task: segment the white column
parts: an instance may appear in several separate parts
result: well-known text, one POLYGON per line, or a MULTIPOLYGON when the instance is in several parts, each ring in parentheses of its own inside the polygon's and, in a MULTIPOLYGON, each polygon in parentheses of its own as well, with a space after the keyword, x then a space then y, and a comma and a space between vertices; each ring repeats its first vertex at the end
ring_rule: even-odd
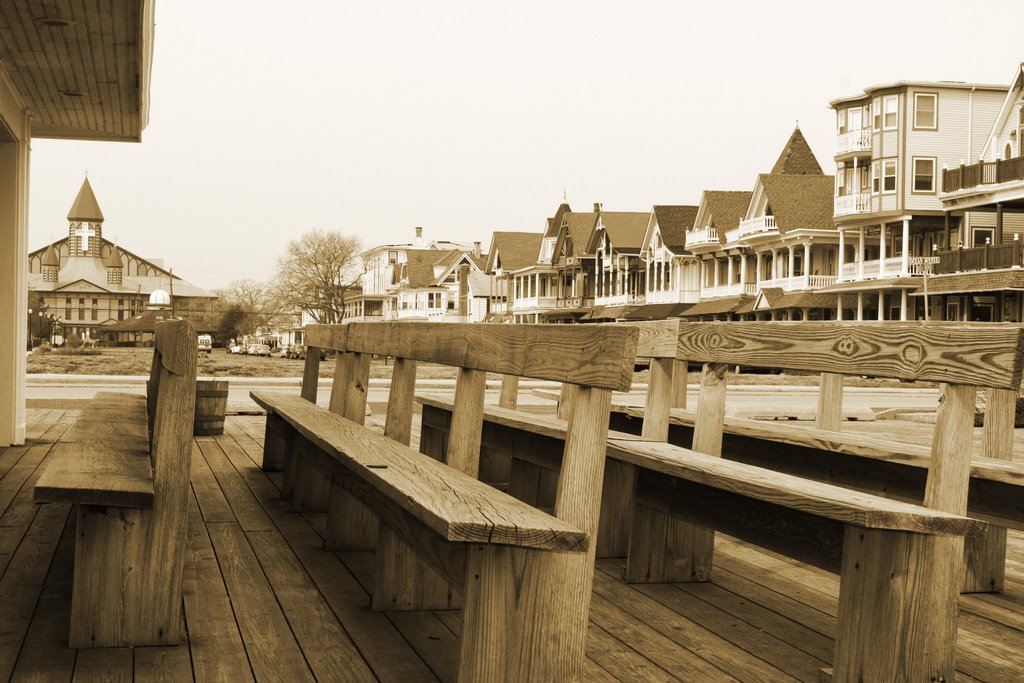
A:
POLYGON ((791 244, 788 248, 788 267, 787 278, 791 281, 794 276, 795 256, 795 252, 791 244))
POLYGON ((901 293, 901 321, 907 321, 908 297, 907 290, 902 288, 901 293))
POLYGON ((845 231, 840 228, 839 233, 838 260, 837 277, 837 282, 843 282, 843 272, 845 260, 845 231))
POLYGON ((6 91, 6 73, 0 65, 0 104, 6 105, 0 109, 0 126, 7 128, 14 138, 11 142, 0 136, 0 245, 0 295, 9 304, 0 308, 0 447, 25 443, 26 425, 25 398, 27 328, 28 206, 30 121, 26 112, 18 108, 12 92, 6 91))
POLYGON ((720 278, 720 267, 717 259, 713 259, 713 286, 717 288, 720 284, 719 280, 720 278))
POLYGON ((811 271, 811 246, 809 241, 804 243, 803 275, 805 288, 809 288, 809 279, 811 271))
POLYGON ((910 247, 909 228, 909 218, 904 218, 902 225, 902 242, 901 265, 901 272, 900 274, 905 276, 909 274, 909 251, 910 247))
POLYGON ((886 252, 886 233, 887 227, 883 222, 880 226, 879 266, 879 279, 885 278, 886 270, 885 266, 886 252))
POLYGON ((837 314, 836 318, 839 322, 843 320, 843 300, 841 294, 837 294, 837 314))
POLYGON ((763 253, 757 253, 755 259, 756 257, 755 266, 755 283, 759 286, 762 279, 763 253))
POLYGON ((703 299, 703 293, 705 288, 706 276, 705 260, 701 259, 698 262, 698 297, 703 299))
POLYGON ((856 321, 863 321, 863 292, 857 292, 857 304, 856 321))
POLYGON ((880 289, 878 292, 878 314, 877 318, 880 322, 884 320, 884 301, 885 299, 884 294, 884 290, 880 289))
MULTIPOLYGON (((862 281, 864 277, 865 241, 864 226, 861 226, 858 231, 858 279, 862 281)), ((862 318, 859 317, 858 320, 862 318)))
POLYGON ((730 286, 734 283, 735 270, 734 269, 734 260, 732 256, 727 256, 727 285, 730 286))

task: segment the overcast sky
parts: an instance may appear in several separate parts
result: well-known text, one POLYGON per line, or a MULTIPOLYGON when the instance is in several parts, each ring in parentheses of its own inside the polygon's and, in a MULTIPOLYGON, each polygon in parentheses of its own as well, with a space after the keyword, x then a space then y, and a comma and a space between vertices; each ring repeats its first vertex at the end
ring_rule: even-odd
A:
POLYGON ((179 276, 210 289, 240 278, 270 279, 286 243, 314 226, 355 235, 366 245, 411 241, 415 226, 423 226, 425 238, 488 243, 493 230, 541 230, 565 192, 572 207, 582 211, 601 201, 607 210, 648 211, 652 204, 697 203, 704 189, 751 190, 757 173, 768 171, 797 121, 826 171, 833 172, 834 118, 826 103, 874 84, 902 80, 953 80, 1006 84, 1024 55, 1019 2, 983 2, 969 12, 962 1, 875 4, 826 2, 557 2, 376 2, 224 0, 157 0, 150 122, 141 144, 34 140, 31 165, 30 249, 67 235, 67 213, 87 170, 105 219, 104 235, 139 255, 159 258, 179 276))

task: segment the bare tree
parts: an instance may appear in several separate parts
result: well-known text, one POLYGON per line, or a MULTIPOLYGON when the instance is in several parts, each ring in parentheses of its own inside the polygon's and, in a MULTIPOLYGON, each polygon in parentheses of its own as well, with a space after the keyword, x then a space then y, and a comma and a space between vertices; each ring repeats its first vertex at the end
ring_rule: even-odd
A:
POLYGON ((365 269, 365 265, 361 257, 361 245, 357 238, 315 228, 288 243, 285 255, 279 257, 277 267, 278 283, 277 292, 281 306, 306 311, 317 323, 336 323, 342 320, 346 294, 355 286, 365 269))

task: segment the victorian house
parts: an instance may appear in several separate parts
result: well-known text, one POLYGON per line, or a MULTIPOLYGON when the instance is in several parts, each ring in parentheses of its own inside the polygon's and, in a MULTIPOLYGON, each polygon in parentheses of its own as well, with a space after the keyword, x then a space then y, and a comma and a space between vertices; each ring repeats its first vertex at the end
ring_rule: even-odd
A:
POLYGON ((735 241, 730 245, 727 240, 736 230, 749 205, 751 193, 746 191, 720 191, 704 190, 692 227, 687 233, 684 247, 698 259, 699 267, 698 285, 700 302, 686 311, 686 316, 731 319, 733 312, 754 295, 755 287, 746 254, 735 241))
POLYGON ((532 266, 536 263, 537 257, 544 234, 536 232, 496 231, 492 235, 484 271, 490 279, 490 289, 492 296, 488 322, 503 322, 511 318, 511 293, 515 285, 515 278, 510 274, 532 266))
POLYGON ((397 289, 393 290, 397 306, 389 318, 397 320, 416 320, 436 322, 483 322, 488 315, 491 295, 491 280, 482 272, 486 259, 477 248, 472 252, 451 249, 410 251, 396 270, 397 289))
POLYGON ((861 93, 831 101, 830 106, 835 111, 837 132, 834 219, 840 234, 838 284, 830 290, 842 296, 841 314, 857 319, 899 320, 930 317, 960 319, 965 315, 958 307, 941 310, 941 302, 934 299, 927 315, 922 297, 910 297, 921 288, 924 263, 942 252, 1001 244, 1003 235, 995 233, 992 214, 945 210, 941 199, 943 171, 980 158, 1007 97, 1007 86, 942 81, 938 82, 901 81, 867 88, 861 93))
POLYGON ((587 317, 592 320, 612 320, 625 318, 627 313, 644 303, 646 288, 646 268, 640 256, 646 231, 650 221, 650 214, 646 212, 609 212, 596 205, 597 221, 585 250, 586 255, 593 258, 594 308, 587 317))
POLYGON ((52 321, 50 330, 35 336, 55 338, 74 335, 87 340, 97 340, 108 329, 114 342, 118 340, 118 325, 142 313, 154 292, 161 290, 169 294, 173 315, 189 318, 197 329, 210 329, 212 325, 212 306, 215 295, 174 275, 157 260, 143 258, 104 238, 104 218, 90 183, 86 177, 68 213, 68 236, 28 254, 28 289, 36 294, 34 300, 42 304, 34 315, 41 317, 44 312, 52 321))
POLYGON ((685 248, 687 231, 693 227, 699 206, 693 205, 655 205, 650 213, 641 248, 642 259, 646 265, 646 277, 645 306, 634 314, 655 318, 672 317, 678 315, 700 300, 700 264, 697 258, 685 248))

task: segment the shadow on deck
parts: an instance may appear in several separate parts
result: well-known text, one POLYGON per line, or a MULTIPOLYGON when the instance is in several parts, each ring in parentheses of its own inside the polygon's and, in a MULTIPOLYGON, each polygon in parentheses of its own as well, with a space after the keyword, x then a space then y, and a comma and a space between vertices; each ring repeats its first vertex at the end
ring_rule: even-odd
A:
MULTIPOLYGON (((68 505, 31 503, 31 489, 53 442, 74 421, 76 410, 29 410, 29 443, 0 450, 0 680, 226 680, 417 681, 454 679, 460 612, 376 613, 368 609, 373 553, 321 551, 324 515, 295 513, 279 496, 280 475, 260 471, 264 417, 229 416, 224 436, 195 438, 184 596, 188 644, 176 647, 70 650, 66 647, 74 541, 68 505)), ((628 586, 621 582, 622 560, 599 560, 595 579, 588 644, 587 680, 659 681, 664 680, 817 681, 819 669, 831 663, 838 590, 838 577, 721 536, 717 545, 714 578, 710 583, 628 586)), ((962 597, 958 649, 958 680, 1011 681, 1024 672, 1024 534, 1011 530, 1005 594, 962 597)))

